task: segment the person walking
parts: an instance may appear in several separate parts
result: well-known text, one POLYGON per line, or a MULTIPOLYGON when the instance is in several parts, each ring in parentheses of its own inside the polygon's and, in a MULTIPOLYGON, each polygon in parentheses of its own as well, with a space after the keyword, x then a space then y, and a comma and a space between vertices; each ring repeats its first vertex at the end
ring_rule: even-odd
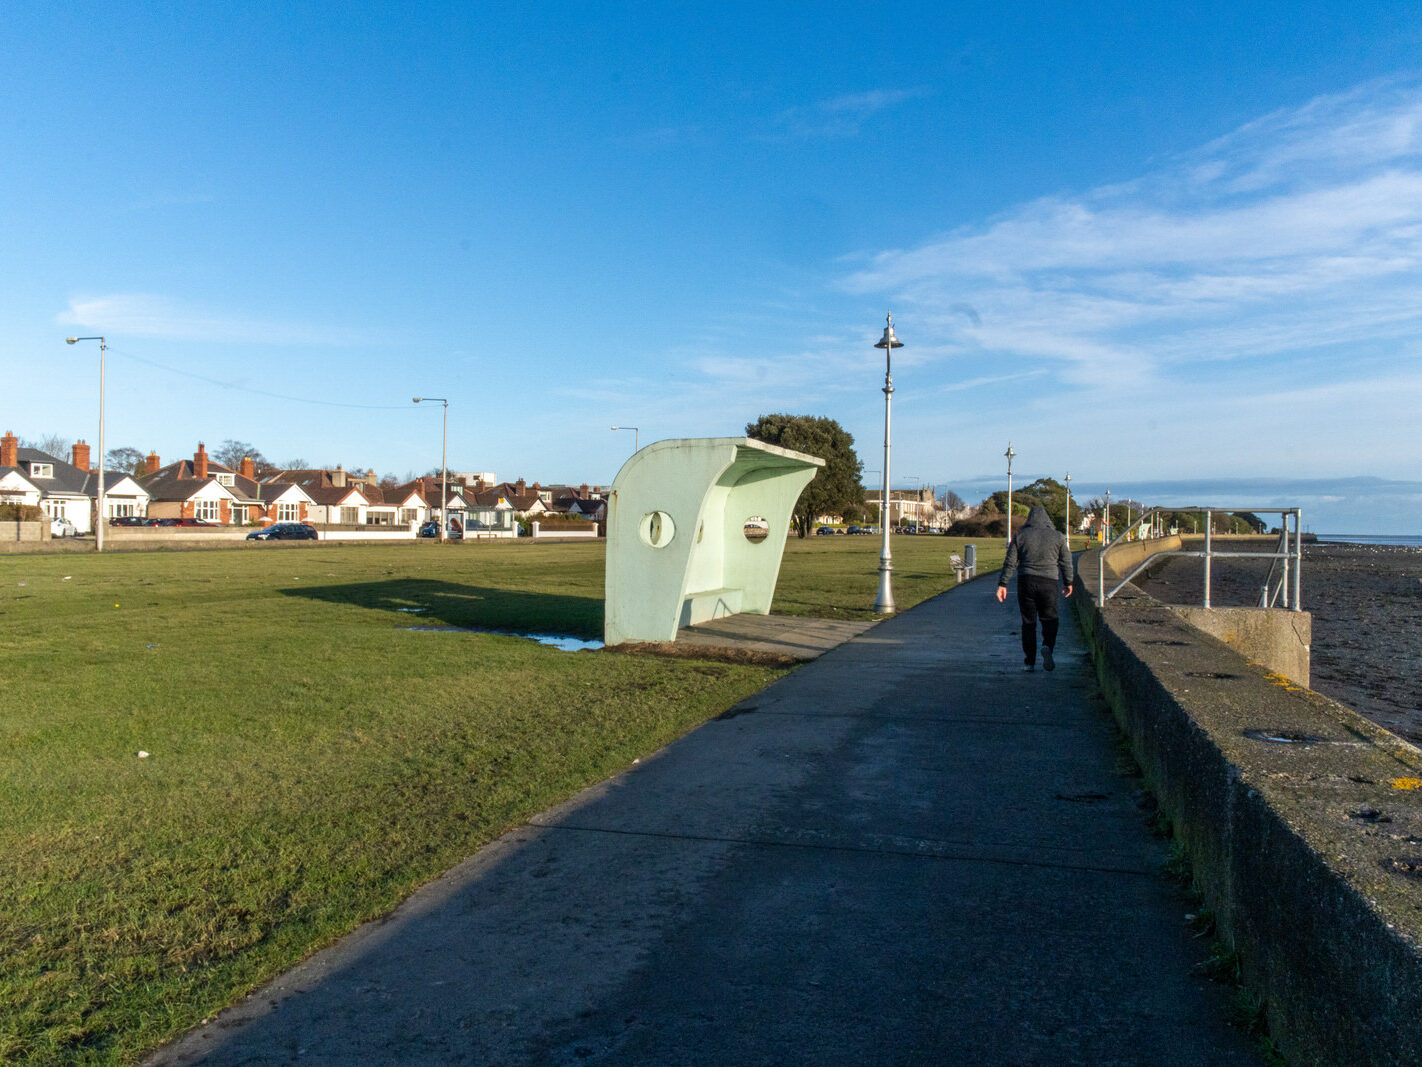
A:
POLYGON ((1042 505, 1033 505, 1025 524, 1010 541, 996 594, 1000 603, 1006 601, 1008 583, 1016 574, 1018 603, 1021 614, 1021 636, 1025 671, 1035 671, 1037 623, 1040 618, 1044 669, 1054 671, 1053 652, 1059 624, 1056 581, 1060 574, 1063 596, 1070 597, 1073 591, 1074 567, 1066 537, 1056 530, 1042 505))

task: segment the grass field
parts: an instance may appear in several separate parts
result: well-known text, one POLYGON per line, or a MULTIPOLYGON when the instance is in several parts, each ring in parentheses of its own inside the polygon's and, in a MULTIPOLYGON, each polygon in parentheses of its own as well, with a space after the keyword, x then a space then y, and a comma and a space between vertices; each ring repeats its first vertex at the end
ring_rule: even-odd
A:
MULTIPOLYGON (((566 653, 509 636, 409 629, 413 626, 477 626, 601 636, 603 570, 601 545, 266 546, 186 552, 0 556, 0 999, 0 1063, 129 1063, 367 918, 386 912, 413 889, 540 809, 629 765, 783 674, 760 666, 596 652, 566 653)), ((775 611, 828 617, 869 617, 877 582, 878 539, 841 537, 789 542, 775 611)), ((961 546, 944 538, 900 537, 894 540, 896 598, 902 610, 953 584, 946 557, 961 546)))

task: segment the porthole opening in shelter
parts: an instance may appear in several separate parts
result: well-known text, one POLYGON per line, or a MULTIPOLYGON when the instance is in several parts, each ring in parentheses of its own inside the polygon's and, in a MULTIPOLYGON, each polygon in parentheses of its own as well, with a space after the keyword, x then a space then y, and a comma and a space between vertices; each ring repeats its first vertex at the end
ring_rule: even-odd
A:
POLYGON ((675 535, 675 526, 671 516, 665 512, 657 510, 644 515, 639 526, 639 533, 642 541, 650 547, 661 548, 670 544, 675 535))
POLYGON ((754 544, 758 544, 766 540, 769 535, 769 523, 763 516, 750 516, 744 521, 743 532, 746 540, 754 544))

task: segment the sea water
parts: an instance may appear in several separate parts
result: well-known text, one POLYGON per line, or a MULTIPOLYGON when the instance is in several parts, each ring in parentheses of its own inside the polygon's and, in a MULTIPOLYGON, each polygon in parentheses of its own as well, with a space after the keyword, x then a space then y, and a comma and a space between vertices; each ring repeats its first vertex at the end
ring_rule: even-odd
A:
POLYGON ((1316 534, 1317 541, 1321 543, 1344 543, 1366 545, 1417 547, 1422 547, 1422 535, 1404 535, 1324 534, 1316 534))

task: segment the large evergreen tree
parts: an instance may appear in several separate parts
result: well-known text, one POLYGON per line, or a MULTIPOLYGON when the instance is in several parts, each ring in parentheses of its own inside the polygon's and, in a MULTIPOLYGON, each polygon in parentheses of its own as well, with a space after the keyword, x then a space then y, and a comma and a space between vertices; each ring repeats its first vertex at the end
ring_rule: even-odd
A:
POLYGON ((783 414, 769 414, 746 426, 746 436, 777 446, 813 455, 825 460, 825 464, 801 494, 794 510, 792 520, 800 537, 807 536, 817 517, 827 513, 839 513, 864 507, 864 497, 861 482, 861 463, 854 449, 852 436, 832 418, 783 414))

